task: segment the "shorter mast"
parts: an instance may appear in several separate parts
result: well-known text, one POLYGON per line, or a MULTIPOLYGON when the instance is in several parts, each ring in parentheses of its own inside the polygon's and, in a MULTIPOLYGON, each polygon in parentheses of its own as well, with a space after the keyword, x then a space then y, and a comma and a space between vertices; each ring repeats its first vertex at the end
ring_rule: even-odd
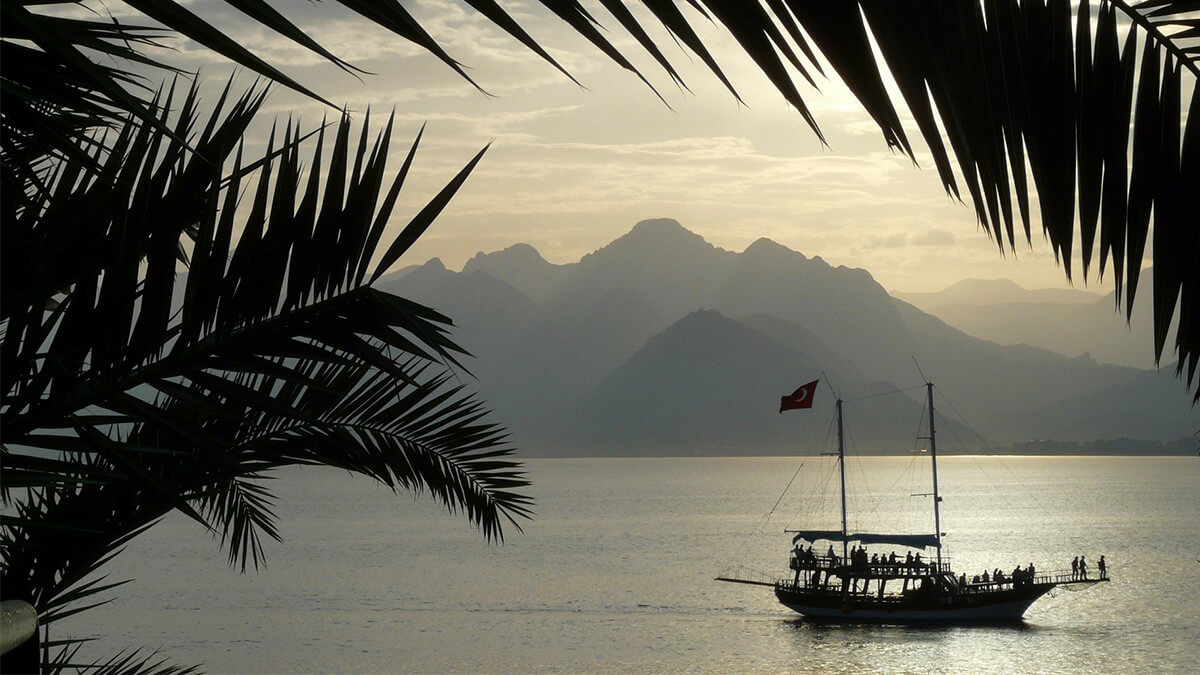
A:
POLYGON ((843 401, 839 398, 836 402, 838 433, 838 454, 840 470, 841 490, 842 539, 843 543, 843 560, 848 562, 848 536, 847 513, 846 483, 843 426, 843 401))
POLYGON ((933 492, 935 525, 935 536, 937 552, 937 564, 940 573, 942 565, 942 551, 940 521, 940 497, 938 491, 938 484, 934 419, 933 384, 927 382, 928 407, 929 411, 929 436, 932 467, 933 492))

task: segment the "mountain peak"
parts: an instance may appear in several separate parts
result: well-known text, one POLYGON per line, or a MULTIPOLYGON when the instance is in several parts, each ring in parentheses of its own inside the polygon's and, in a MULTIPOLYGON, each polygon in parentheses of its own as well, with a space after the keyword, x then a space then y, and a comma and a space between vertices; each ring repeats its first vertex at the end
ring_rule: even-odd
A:
POLYGON ((490 253, 479 252, 472 257, 463 268, 464 273, 483 272, 508 283, 537 302, 543 301, 551 292, 563 275, 565 267, 548 263, 532 245, 519 243, 498 251, 490 253))
POLYGON ((674 326, 676 329, 683 328, 691 328, 699 326, 708 326, 720 323, 731 323, 734 321, 715 309, 701 308, 690 313, 675 323, 674 326))
POLYGON ((714 297, 730 268, 736 262, 736 254, 716 247, 699 235, 688 230, 673 219, 642 220, 623 236, 582 258, 575 273, 558 288, 548 302, 556 305, 613 288, 619 288, 639 292, 668 322, 681 317, 714 297))
POLYGON ((693 234, 685 228, 676 220, 672 218, 656 218, 639 221, 630 231, 629 235, 642 237, 653 236, 667 236, 680 233, 693 234))
POLYGON ((494 266, 504 264, 512 264, 516 265, 529 264, 544 265, 548 263, 534 247, 526 243, 519 243, 510 246, 500 251, 490 253, 478 252, 464 265, 464 272, 470 271, 474 268, 494 266))
POLYGON ((659 266, 673 260, 681 260, 694 256, 708 256, 715 252, 727 253, 708 242, 700 235, 685 228, 676 220, 668 218, 641 220, 629 232, 599 249, 584 256, 580 263, 593 262, 607 258, 633 256, 648 264, 659 266))
POLYGON ((686 248, 690 250, 715 250, 714 246, 705 240, 702 236, 687 229, 674 219, 667 218, 641 220, 627 233, 600 250, 620 250, 629 247, 653 251, 686 248))
POLYGON ((793 259, 802 262, 807 260, 806 256, 772 240, 764 237, 756 240, 742 252, 744 256, 758 261, 771 260, 793 259))

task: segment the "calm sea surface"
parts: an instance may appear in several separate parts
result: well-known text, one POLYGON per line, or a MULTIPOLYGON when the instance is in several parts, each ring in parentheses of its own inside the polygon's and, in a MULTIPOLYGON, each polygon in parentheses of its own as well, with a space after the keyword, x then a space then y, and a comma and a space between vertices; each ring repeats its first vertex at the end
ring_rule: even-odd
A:
MULTIPOLYGON (((972 573, 1034 562, 1040 571, 1069 566, 1070 557, 1085 553, 1091 565, 1104 553, 1115 581, 1078 592, 1058 591, 1034 604, 1020 627, 922 627, 813 625, 776 603, 769 588, 717 583, 712 578, 741 564, 743 574, 785 575, 790 527, 837 528, 836 475, 828 459, 808 458, 781 503, 774 505, 802 461, 789 458, 529 459, 538 516, 501 546, 488 546, 476 531, 427 500, 398 495, 342 473, 310 469, 284 471, 274 483, 285 544, 270 546, 267 569, 242 575, 229 568, 217 542, 185 518, 168 519, 131 546, 109 569, 114 578, 136 577, 109 606, 80 615, 52 637, 97 635, 84 653, 102 657, 135 645, 157 648, 175 664, 202 663, 209 672, 620 672, 633 671, 917 673, 1193 673, 1200 665, 1200 458, 947 457, 939 461, 947 551, 958 570, 972 573)), ((928 496, 928 470, 922 458, 850 459, 852 530, 933 531, 928 496)))

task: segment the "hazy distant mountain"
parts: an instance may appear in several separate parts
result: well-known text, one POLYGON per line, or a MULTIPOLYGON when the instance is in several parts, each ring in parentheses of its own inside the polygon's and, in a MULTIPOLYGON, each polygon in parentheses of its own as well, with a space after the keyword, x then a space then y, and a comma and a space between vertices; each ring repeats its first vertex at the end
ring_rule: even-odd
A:
POLYGON ((731 316, 759 313, 777 316, 802 326, 879 380, 912 375, 910 356, 915 352, 904 323, 887 292, 865 270, 831 266, 819 257, 812 259, 767 239, 758 239, 740 255, 711 306, 731 316))
POLYGON ((548 305, 560 306, 599 296, 613 290, 631 291, 641 295, 669 321, 674 321, 699 307, 709 304, 737 259, 737 254, 717 248, 671 219, 656 219, 639 222, 630 232, 591 254, 585 255, 550 296, 548 305))
MULTIPOLYGON (((778 413, 779 396, 820 375, 829 366, 714 310, 699 310, 685 317, 655 337, 597 387, 562 414, 560 448, 665 454, 775 454, 795 451, 804 438, 820 437, 828 422, 829 405, 819 405, 811 411, 778 413)), ((903 452, 912 450, 914 422, 920 418, 921 405, 905 395, 847 402, 848 416, 861 422, 850 431, 858 449, 903 452)), ((890 384, 853 381, 840 373, 829 372, 847 398, 892 389, 890 384)), ((817 400, 831 401, 829 389, 822 387, 817 400)))
POLYGON ((821 366, 828 373, 838 373, 844 376, 859 380, 865 379, 862 373, 854 362, 829 348, 813 333, 792 322, 770 314, 756 313, 737 319, 743 324, 791 348, 821 366))
MULTIPOLYGON (((918 367, 939 387, 942 414, 968 423, 993 446, 1046 437, 1070 442, 1109 435, 1168 440, 1200 423, 1181 384, 1167 376, 1146 377, 1147 371, 1099 363, 1089 356, 1070 357, 1025 344, 1005 345, 968 335, 936 317, 891 296, 864 270, 834 267, 763 238, 740 254, 716 248, 672 220, 640 222, 631 232, 574 264, 552 265, 527 245, 476 256, 460 274, 433 260, 399 278, 387 277, 381 286, 444 311, 456 321, 458 341, 481 358, 469 363, 479 390, 512 432, 515 442, 537 455, 560 451, 756 453, 791 450, 796 439, 776 411, 778 397, 825 371, 848 399, 922 383, 918 367)), ((921 403, 902 395, 857 403, 855 430, 864 448, 910 448, 921 403)), ((945 449, 971 449, 983 444, 971 432, 947 421, 945 449)), ((1093 305, 1058 303, 1058 307, 1086 309, 1093 305)))
POLYGON ((1131 378, 1096 391, 1074 395, 1036 409, 999 415, 997 423, 1021 426, 1030 439, 1048 438, 1077 441, 1122 438, 1161 439, 1168 440, 1192 436, 1200 426, 1200 413, 1191 418, 1177 414, 1179 399, 1188 397, 1185 388, 1174 376, 1174 364, 1159 371, 1143 371, 1131 378))
POLYGON ((455 340, 478 358, 473 362, 485 367, 515 340, 521 330, 532 321, 539 310, 537 304, 507 283, 483 273, 458 273, 447 269, 439 259, 433 258, 425 264, 402 275, 389 275, 380 279, 376 287, 430 306, 450 317, 456 324, 455 340))
POLYGON ((488 253, 479 252, 464 265, 463 273, 484 272, 495 278, 506 282, 537 302, 544 302, 564 277, 572 265, 557 265, 547 262, 536 249, 527 244, 516 244, 498 252, 488 253))
MULTIPOLYGON (((1041 416, 1044 411, 1062 402, 1117 387, 1137 384, 1129 394, 1148 400, 1155 400, 1163 403, 1158 419, 1174 421, 1157 427, 1158 431, 1149 437, 1161 439, 1175 438, 1177 427, 1200 423, 1181 384, 1165 378, 1143 379, 1147 371, 1099 363, 1089 357, 1067 358, 1049 351, 1024 345, 1005 346, 964 335, 936 318, 896 300, 920 346, 917 355, 922 369, 939 387, 972 426, 991 439, 1006 442, 1044 437, 1043 427, 1021 421, 1041 416)), ((1144 428, 1143 418, 1135 409, 1106 406, 1102 412, 1109 417, 1107 427, 1144 428)), ((1098 436, 1088 436, 1062 418, 1062 423, 1051 437, 1067 440, 1088 440, 1098 436)))
MULTIPOLYGON (((938 293, 922 294, 894 293, 893 295, 912 304, 970 335, 1003 344, 1028 344, 1073 357, 1086 354, 1100 362, 1143 368, 1153 368, 1153 333, 1151 312, 1152 274, 1143 274, 1132 322, 1128 323, 1116 307, 1114 294, 1102 296, 1070 289, 1045 289, 1041 291, 1026 291, 1010 281, 1000 280, 985 282, 995 293, 974 295, 954 290, 958 284, 938 293), (1014 292, 998 292, 999 288, 1018 289, 1014 292)), ((1173 331, 1167 345, 1173 344, 1173 331)))
POLYGON ((658 311, 639 295, 630 291, 613 291, 561 307, 544 308, 526 325, 489 371, 504 384, 502 395, 521 407, 522 419, 544 417, 592 388, 645 344, 646 340, 666 326, 658 311))
POLYGON ((1006 303, 1034 303, 1091 304, 1100 299, 1101 295, 1078 289, 1026 289, 1010 279, 968 279, 957 282, 940 291, 924 293, 892 292, 892 295, 928 312, 936 314, 935 309, 948 305, 992 305, 1006 303))

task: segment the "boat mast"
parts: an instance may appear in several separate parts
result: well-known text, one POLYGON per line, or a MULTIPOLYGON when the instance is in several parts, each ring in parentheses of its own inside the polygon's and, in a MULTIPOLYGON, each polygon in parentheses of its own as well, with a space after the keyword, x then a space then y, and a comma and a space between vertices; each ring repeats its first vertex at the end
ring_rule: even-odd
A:
POLYGON ((848 560, 848 537, 845 464, 843 429, 843 401, 839 398, 836 402, 838 433, 838 454, 840 470, 841 488, 841 504, 843 547, 843 560, 848 560))
POLYGON ((929 429, 930 453, 932 465, 933 492, 935 525, 935 538, 937 546, 937 561, 939 573, 941 571, 942 561, 941 531, 940 524, 940 503, 941 499, 938 493, 938 484, 934 419, 933 384, 927 382, 928 407, 929 411, 929 429))

